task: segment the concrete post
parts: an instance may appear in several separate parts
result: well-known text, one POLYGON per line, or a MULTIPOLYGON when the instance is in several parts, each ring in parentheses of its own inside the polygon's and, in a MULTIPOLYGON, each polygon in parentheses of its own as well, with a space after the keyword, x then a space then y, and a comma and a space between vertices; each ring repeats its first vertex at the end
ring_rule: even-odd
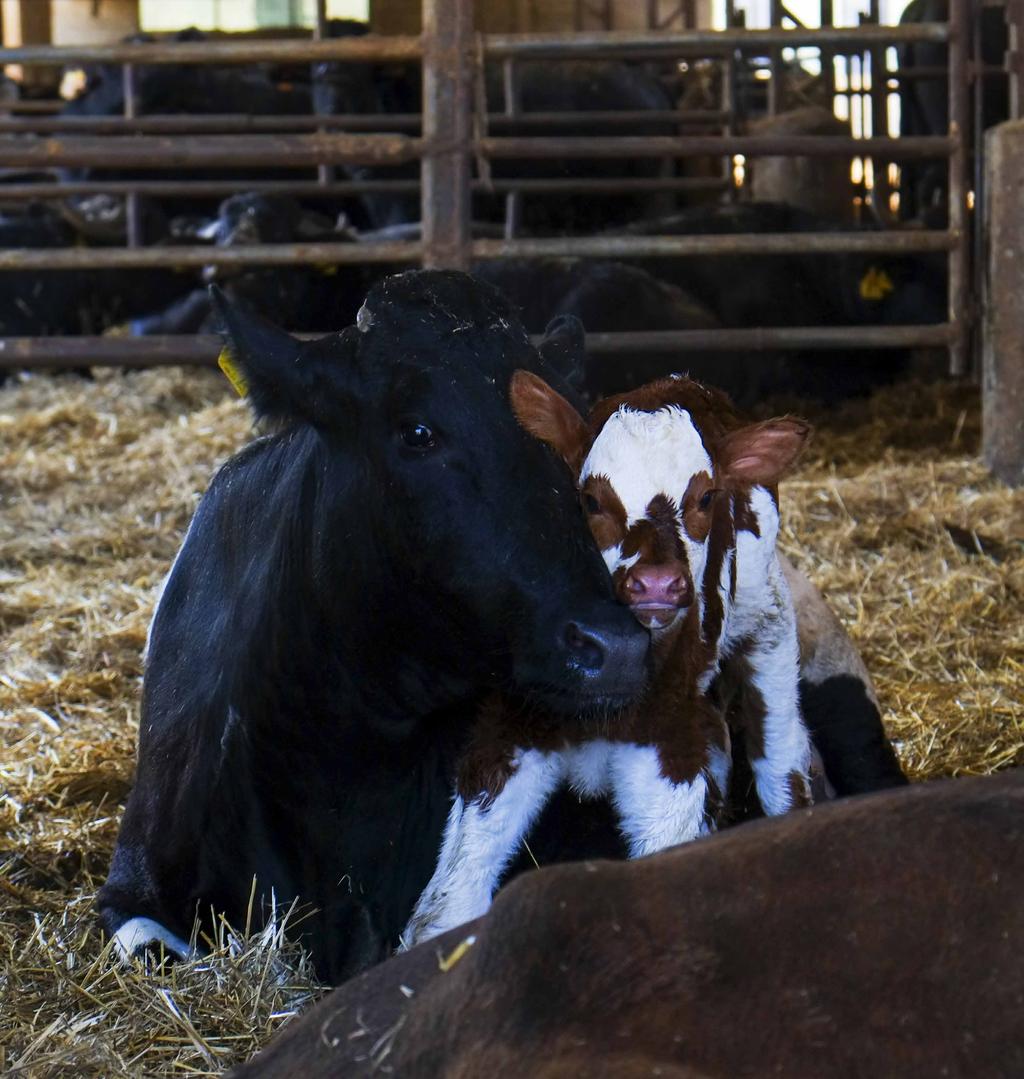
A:
POLYGON ((982 391, 983 421, 983 450, 985 462, 997 477, 1012 485, 1024 485, 1024 246, 1020 240, 1024 234, 1024 121, 1010 121, 989 130, 986 136, 986 204, 985 209, 986 269, 983 295, 984 317, 982 391))

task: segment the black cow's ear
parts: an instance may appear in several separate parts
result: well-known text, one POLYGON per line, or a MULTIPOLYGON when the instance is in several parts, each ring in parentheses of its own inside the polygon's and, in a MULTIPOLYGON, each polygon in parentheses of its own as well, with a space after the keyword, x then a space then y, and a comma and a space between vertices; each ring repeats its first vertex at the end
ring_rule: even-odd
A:
POLYGON ((211 285, 209 291, 219 331, 225 342, 225 347, 240 378, 235 388, 242 388, 256 416, 276 420, 301 419, 316 420, 311 413, 314 374, 298 361, 304 344, 278 327, 240 305, 229 300, 218 286, 211 285))
POLYGON ((538 350, 548 364, 577 392, 583 393, 585 385, 585 331, 582 322, 574 315, 564 314, 555 317, 546 327, 543 339, 538 346, 538 350))

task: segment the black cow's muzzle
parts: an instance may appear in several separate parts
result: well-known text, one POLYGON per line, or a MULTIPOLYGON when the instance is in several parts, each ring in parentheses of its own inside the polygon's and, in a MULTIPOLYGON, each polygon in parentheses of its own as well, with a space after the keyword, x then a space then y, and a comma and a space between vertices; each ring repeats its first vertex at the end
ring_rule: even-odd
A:
POLYGON ((595 709, 614 709, 626 707, 634 701, 644 689, 647 680, 650 637, 625 608, 613 602, 606 602, 576 613, 576 617, 555 622, 551 651, 547 656, 548 673, 538 681, 546 685, 548 702, 562 712, 580 712, 595 709))

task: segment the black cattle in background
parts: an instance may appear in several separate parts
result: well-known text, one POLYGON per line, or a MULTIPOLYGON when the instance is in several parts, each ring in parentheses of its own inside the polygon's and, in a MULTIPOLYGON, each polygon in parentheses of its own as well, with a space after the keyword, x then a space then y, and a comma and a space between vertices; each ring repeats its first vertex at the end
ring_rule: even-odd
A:
MULTIPOLYGON (((310 113, 311 99, 308 85, 273 81, 266 65, 210 64, 136 64, 134 73, 137 115, 174 114, 210 114, 297 115, 310 113)), ((62 115, 92 117, 124 115, 123 68, 118 64, 97 64, 84 67, 86 82, 81 92, 62 109, 62 115)), ((205 35, 191 28, 174 36, 178 42, 205 41, 205 35)), ((126 40, 136 44, 147 44, 156 40, 143 34, 126 40)))
POLYGON ((324 980, 335 981, 389 954, 433 868, 450 799, 452 764, 483 696, 497 689, 568 716, 626 705, 643 687, 648 637, 613 594, 607 571, 585 523, 571 471, 516 421, 507 398, 514 371, 531 369, 576 399, 543 346, 532 347, 509 302, 488 285, 456 272, 417 271, 388 278, 368 294, 357 325, 306 345, 229 305, 221 307, 229 349, 249 384, 252 409, 275 432, 248 445, 220 470, 200 504, 161 597, 153 622, 144 684, 138 770, 99 907, 108 930, 129 955, 154 939, 182 952, 195 916, 223 910, 234 924, 259 923, 297 899, 309 913, 295 924, 324 980))
MULTIPOLYGON (((0 271, 0 336, 49 336, 80 332, 83 310, 88 308, 88 287, 83 275, 64 272, 29 272, 18 270, 0 271)), ((31 204, 21 213, 0 214, 0 248, 50 249, 72 246, 77 238, 73 228, 58 215, 39 204, 31 204)))
MULTIPOLYGON (((249 115, 307 115, 313 110, 310 84, 276 81, 273 68, 266 65, 136 64, 135 69, 136 114, 140 116, 232 114, 249 115)), ((121 65, 101 64, 85 67, 85 87, 62 110, 62 115, 88 117, 122 116, 124 112, 123 74, 121 65)), ((161 172, 81 168, 59 169, 61 180, 109 180, 152 179, 161 172)), ((212 213, 218 201, 164 197, 158 202, 167 216, 199 210, 212 213)), ((244 175, 250 179, 312 179, 312 171, 276 167, 269 161, 265 167, 247 170, 244 175)), ((175 172, 176 177, 191 180, 235 180, 241 175, 237 169, 211 168, 175 172)), ((80 212, 100 213, 104 204, 103 198, 90 201, 73 198, 68 202, 80 212)), ((201 41, 206 36, 195 30, 186 30, 175 36, 178 41, 201 41)), ((142 34, 127 40, 143 44, 154 39, 142 34)))
MULTIPOLYGON (((473 274, 498 288, 515 304, 528 331, 539 334, 553 319, 569 315, 577 317, 589 333, 708 329, 721 325, 707 307, 679 288, 659 280, 642 269, 617 262, 574 259, 515 259, 478 263, 473 274)), ((739 398, 747 397, 746 367, 736 355, 706 351, 684 352, 677 349, 655 352, 588 353, 583 390, 590 400, 630 389, 664 373, 687 370, 694 378, 709 379, 739 398)))
MULTIPOLYGON (((945 321, 947 287, 943 255, 882 255, 835 253, 779 255, 718 255, 631 259, 650 273, 682 289, 712 312, 722 325, 728 328, 934 324, 945 321)), ((746 393, 736 394, 739 401, 750 405, 770 393, 801 394, 832 402, 866 392, 907 372, 910 358, 906 349, 801 351, 770 350, 751 357, 746 393)), ((628 235, 713 235, 839 231, 844 227, 788 205, 776 203, 745 203, 694 208, 666 218, 638 221, 616 233, 628 235)), ((717 383, 713 374, 702 377, 717 383)))
MULTIPOLYGON (((949 121, 948 83, 944 76, 934 78, 907 78, 900 81, 901 136, 938 136, 947 134, 949 121)), ((901 164, 900 217, 904 220, 918 218, 933 208, 945 208, 948 182, 948 167, 944 161, 906 161, 901 164)), ((967 3, 969 21, 980 20, 981 63, 1002 70, 1008 46, 1008 33, 1003 8, 979 4, 967 3)), ((1009 118, 1009 90, 1007 74, 985 75, 982 84, 981 123, 984 130, 1009 118)), ((897 50, 899 71, 913 75, 915 68, 946 68, 948 63, 948 45, 940 43, 915 42, 901 45, 897 50)), ((900 25, 948 21, 949 0, 912 0, 900 17, 900 25)), ((970 124, 974 124, 974 107, 970 104, 970 124)))
MULTIPOLYGON (((100 333, 150 308, 152 304, 167 304, 191 287, 191 275, 170 270, 18 270, 0 271, 0 336, 40 336, 100 333)), ((0 213, 0 248, 50 249, 75 247, 83 238, 62 214, 46 204, 30 204, 21 212, 0 213)))
MULTIPOLYGON (((231 300, 239 302, 269 319, 296 332, 330 331, 351 324, 368 287, 385 272, 374 265, 339 264, 326 266, 300 265, 234 267, 210 267, 204 274, 208 281, 216 280, 231 300)), ((308 209, 289 197, 245 192, 223 201, 213 219, 190 217, 171 220, 171 236, 180 243, 211 242, 214 246, 231 247, 240 245, 354 241, 354 235, 329 218, 308 209)), ((216 331, 209 291, 195 279, 189 291, 168 308, 155 303, 132 321, 130 329, 136 335, 181 334, 216 331)))
MULTIPOLYGON (((389 272, 389 267, 364 262, 301 266, 208 267, 202 274, 206 281, 218 281, 226 293, 279 324, 299 332, 326 332, 351 323, 364 292, 389 272)), ((169 242, 193 244, 207 242, 224 247, 258 244, 324 243, 371 244, 381 242, 417 244, 421 238, 419 222, 363 232, 351 227, 345 215, 333 219, 287 196, 247 192, 222 201, 214 218, 192 214, 173 218, 169 224, 169 242)), ((209 293, 196 282, 196 289, 166 310, 152 309, 132 323, 132 331, 137 334, 189 333, 215 330, 209 293)), ((473 221, 471 231, 474 236, 501 237, 501 226, 473 221)), ((419 261, 410 253, 409 269, 419 261)))
MULTIPOLYGON (((608 135, 609 127, 585 123, 587 111, 622 110, 641 111, 672 110, 674 101, 657 76, 643 66, 618 62, 594 63, 539 61, 518 64, 519 108, 524 112, 579 112, 579 119, 548 129, 524 124, 500 128, 503 136, 544 135, 554 137, 608 135)), ((419 65, 336 62, 321 63, 315 67, 313 95, 317 111, 332 114, 365 113, 372 114, 419 113, 423 102, 419 65)), ((587 233, 653 213, 664 213, 674 205, 673 197, 662 194, 613 195, 568 193, 523 195, 521 227, 531 233, 587 233)), ((492 179, 550 177, 566 179, 652 177, 662 175, 662 163, 652 158, 632 159, 541 160, 496 160, 491 163, 492 179)), ((370 227, 379 228, 415 221, 421 216, 418 196, 386 194, 364 195, 370 227)), ((484 78, 488 111, 502 111, 506 105, 500 67, 489 65, 484 78)), ((355 179, 413 177, 419 174, 416 165, 388 168, 356 166, 346 170, 355 179)), ((474 217, 479 220, 503 220, 505 198, 480 194, 474 197, 474 217)), ((630 135, 672 135, 676 126, 653 121, 637 123, 628 129, 630 135)), ((334 21, 331 33, 355 33, 351 24, 334 21)))

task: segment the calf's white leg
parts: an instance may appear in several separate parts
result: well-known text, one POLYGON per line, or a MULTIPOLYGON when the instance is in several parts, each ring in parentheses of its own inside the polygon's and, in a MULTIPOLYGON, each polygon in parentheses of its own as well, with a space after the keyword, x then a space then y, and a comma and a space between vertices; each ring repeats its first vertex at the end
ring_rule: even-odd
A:
POLYGON ((468 803, 456 794, 444 832, 441 851, 434 874, 424 890, 402 937, 402 948, 408 948, 482 915, 489 907, 501 875, 528 831, 562 777, 563 765, 559 754, 530 750, 518 751, 514 760, 514 771, 499 794, 487 805, 484 794, 468 803))
POLYGON ((750 758, 760 803, 766 815, 778 815, 810 802, 809 774, 811 761, 810 739, 800 713, 798 688, 799 674, 799 649, 795 616, 780 572, 774 581, 780 602, 773 607, 763 630, 753 640, 747 656, 751 671, 751 682, 763 701, 763 756, 750 758))
POLYGON ((641 857, 694 839, 715 829, 710 802, 710 788, 705 774, 701 771, 691 782, 674 782, 664 777, 658 751, 654 746, 627 744, 614 747, 610 762, 612 797, 629 850, 630 857, 641 857))

